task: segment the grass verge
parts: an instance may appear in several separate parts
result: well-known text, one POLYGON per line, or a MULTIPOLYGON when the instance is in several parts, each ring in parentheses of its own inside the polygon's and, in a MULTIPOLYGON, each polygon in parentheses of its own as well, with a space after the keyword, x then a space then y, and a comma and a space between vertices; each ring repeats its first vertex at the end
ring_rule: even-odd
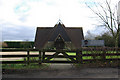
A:
POLYGON ((50 64, 41 64, 39 65, 38 63, 34 63, 32 64, 28 64, 30 65, 24 64, 2 64, 2 69, 47 69, 48 68, 50 64))

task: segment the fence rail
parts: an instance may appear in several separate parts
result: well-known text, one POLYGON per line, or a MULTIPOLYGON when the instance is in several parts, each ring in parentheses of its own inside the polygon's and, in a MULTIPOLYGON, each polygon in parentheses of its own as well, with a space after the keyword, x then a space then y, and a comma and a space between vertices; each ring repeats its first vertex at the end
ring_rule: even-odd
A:
POLYGON ((92 48, 94 47, 89 48, 85 47, 87 48, 83 48, 75 50, 42 50, 38 51, 40 50, 30 49, 1 49, 2 52, 18 52, 23 51, 27 53, 26 55, 16 54, 18 55, 0 55, 1 58, 17 58, 22 57, 27 59, 28 60, 22 61, 1 61, 2 64, 24 64, 37 63, 41 64, 42 63, 80 63, 92 61, 107 61, 105 62, 110 61, 120 61, 120 48, 100 48, 102 47, 92 48), (61 55, 52 57, 54 56, 52 55, 46 55, 45 52, 68 52, 72 54, 73 52, 73 54, 76 53, 75 55, 68 55, 65 56, 61 55), (51 59, 52 58, 68 58, 72 60, 70 61, 54 61, 56 60, 52 61, 46 61, 45 58, 51 59), (38 54, 30 54, 30 51, 37 51, 40 53, 38 54), (36 60, 31 61, 30 58, 32 57, 38 57, 38 59, 36 60), (85 58, 87 59, 82 59, 85 57, 92 57, 91 59, 85 58), (74 59, 75 57, 75 61, 74 59), (108 57, 110 58, 107 58, 108 57))

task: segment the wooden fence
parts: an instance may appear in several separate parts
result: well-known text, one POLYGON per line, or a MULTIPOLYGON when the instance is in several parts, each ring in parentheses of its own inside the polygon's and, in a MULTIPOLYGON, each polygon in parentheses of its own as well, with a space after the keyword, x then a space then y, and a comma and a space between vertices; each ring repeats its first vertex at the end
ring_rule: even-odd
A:
POLYGON ((27 53, 26 55, 16 54, 18 55, 0 55, 2 59, 3 58, 17 58, 21 57, 26 58, 26 60, 20 61, 1 61, 2 64, 27 64, 29 65, 31 63, 40 63, 38 64, 45 63, 80 63, 93 62, 99 61, 106 62, 112 61, 119 62, 120 60, 120 48, 103 48, 99 47, 95 48, 96 47, 92 48, 94 47, 88 48, 89 47, 85 47, 77 50, 58 50, 60 51, 52 50, 43 50, 39 51, 34 49, 2 49, 2 52, 19 52, 23 51, 27 53), (54 54, 52 55, 48 55, 44 53, 46 52, 57 52, 64 53, 68 53, 72 54, 70 56, 69 54, 64 56, 64 55, 55 56, 54 54), (52 59, 53 58, 68 58, 72 60, 70 61, 51 61, 50 59, 52 59), (31 51, 38 51, 39 54, 30 54, 31 51), (32 57, 36 57, 39 59, 35 60, 31 60, 30 58, 32 57), (45 59, 48 58, 49 60, 47 62, 45 59), (72 55, 73 54, 75 55, 72 55))

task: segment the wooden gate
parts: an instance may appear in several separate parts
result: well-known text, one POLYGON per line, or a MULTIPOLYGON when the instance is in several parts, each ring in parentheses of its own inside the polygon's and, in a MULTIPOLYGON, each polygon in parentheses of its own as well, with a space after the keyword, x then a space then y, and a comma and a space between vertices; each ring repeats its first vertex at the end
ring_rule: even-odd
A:
POLYGON ((45 51, 47 52, 44 51, 40 52, 41 58, 41 62, 44 63, 82 63, 82 51, 75 51, 77 52, 73 51, 67 51, 67 52, 63 50, 61 51, 45 51), (48 53, 51 52, 53 53, 48 53), (70 55, 69 56, 69 54, 70 54, 70 55))

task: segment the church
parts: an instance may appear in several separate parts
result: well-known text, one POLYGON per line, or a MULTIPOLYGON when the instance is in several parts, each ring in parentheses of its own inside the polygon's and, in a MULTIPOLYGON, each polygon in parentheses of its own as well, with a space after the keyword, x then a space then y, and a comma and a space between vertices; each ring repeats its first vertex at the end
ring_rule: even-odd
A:
POLYGON ((65 27, 65 25, 59 20, 57 24, 56 23, 54 27, 37 27, 35 39, 35 49, 41 50, 44 49, 56 49, 54 50, 61 49, 66 49, 68 50, 77 49, 81 48, 82 44, 82 40, 84 40, 83 30, 82 27, 65 27))

